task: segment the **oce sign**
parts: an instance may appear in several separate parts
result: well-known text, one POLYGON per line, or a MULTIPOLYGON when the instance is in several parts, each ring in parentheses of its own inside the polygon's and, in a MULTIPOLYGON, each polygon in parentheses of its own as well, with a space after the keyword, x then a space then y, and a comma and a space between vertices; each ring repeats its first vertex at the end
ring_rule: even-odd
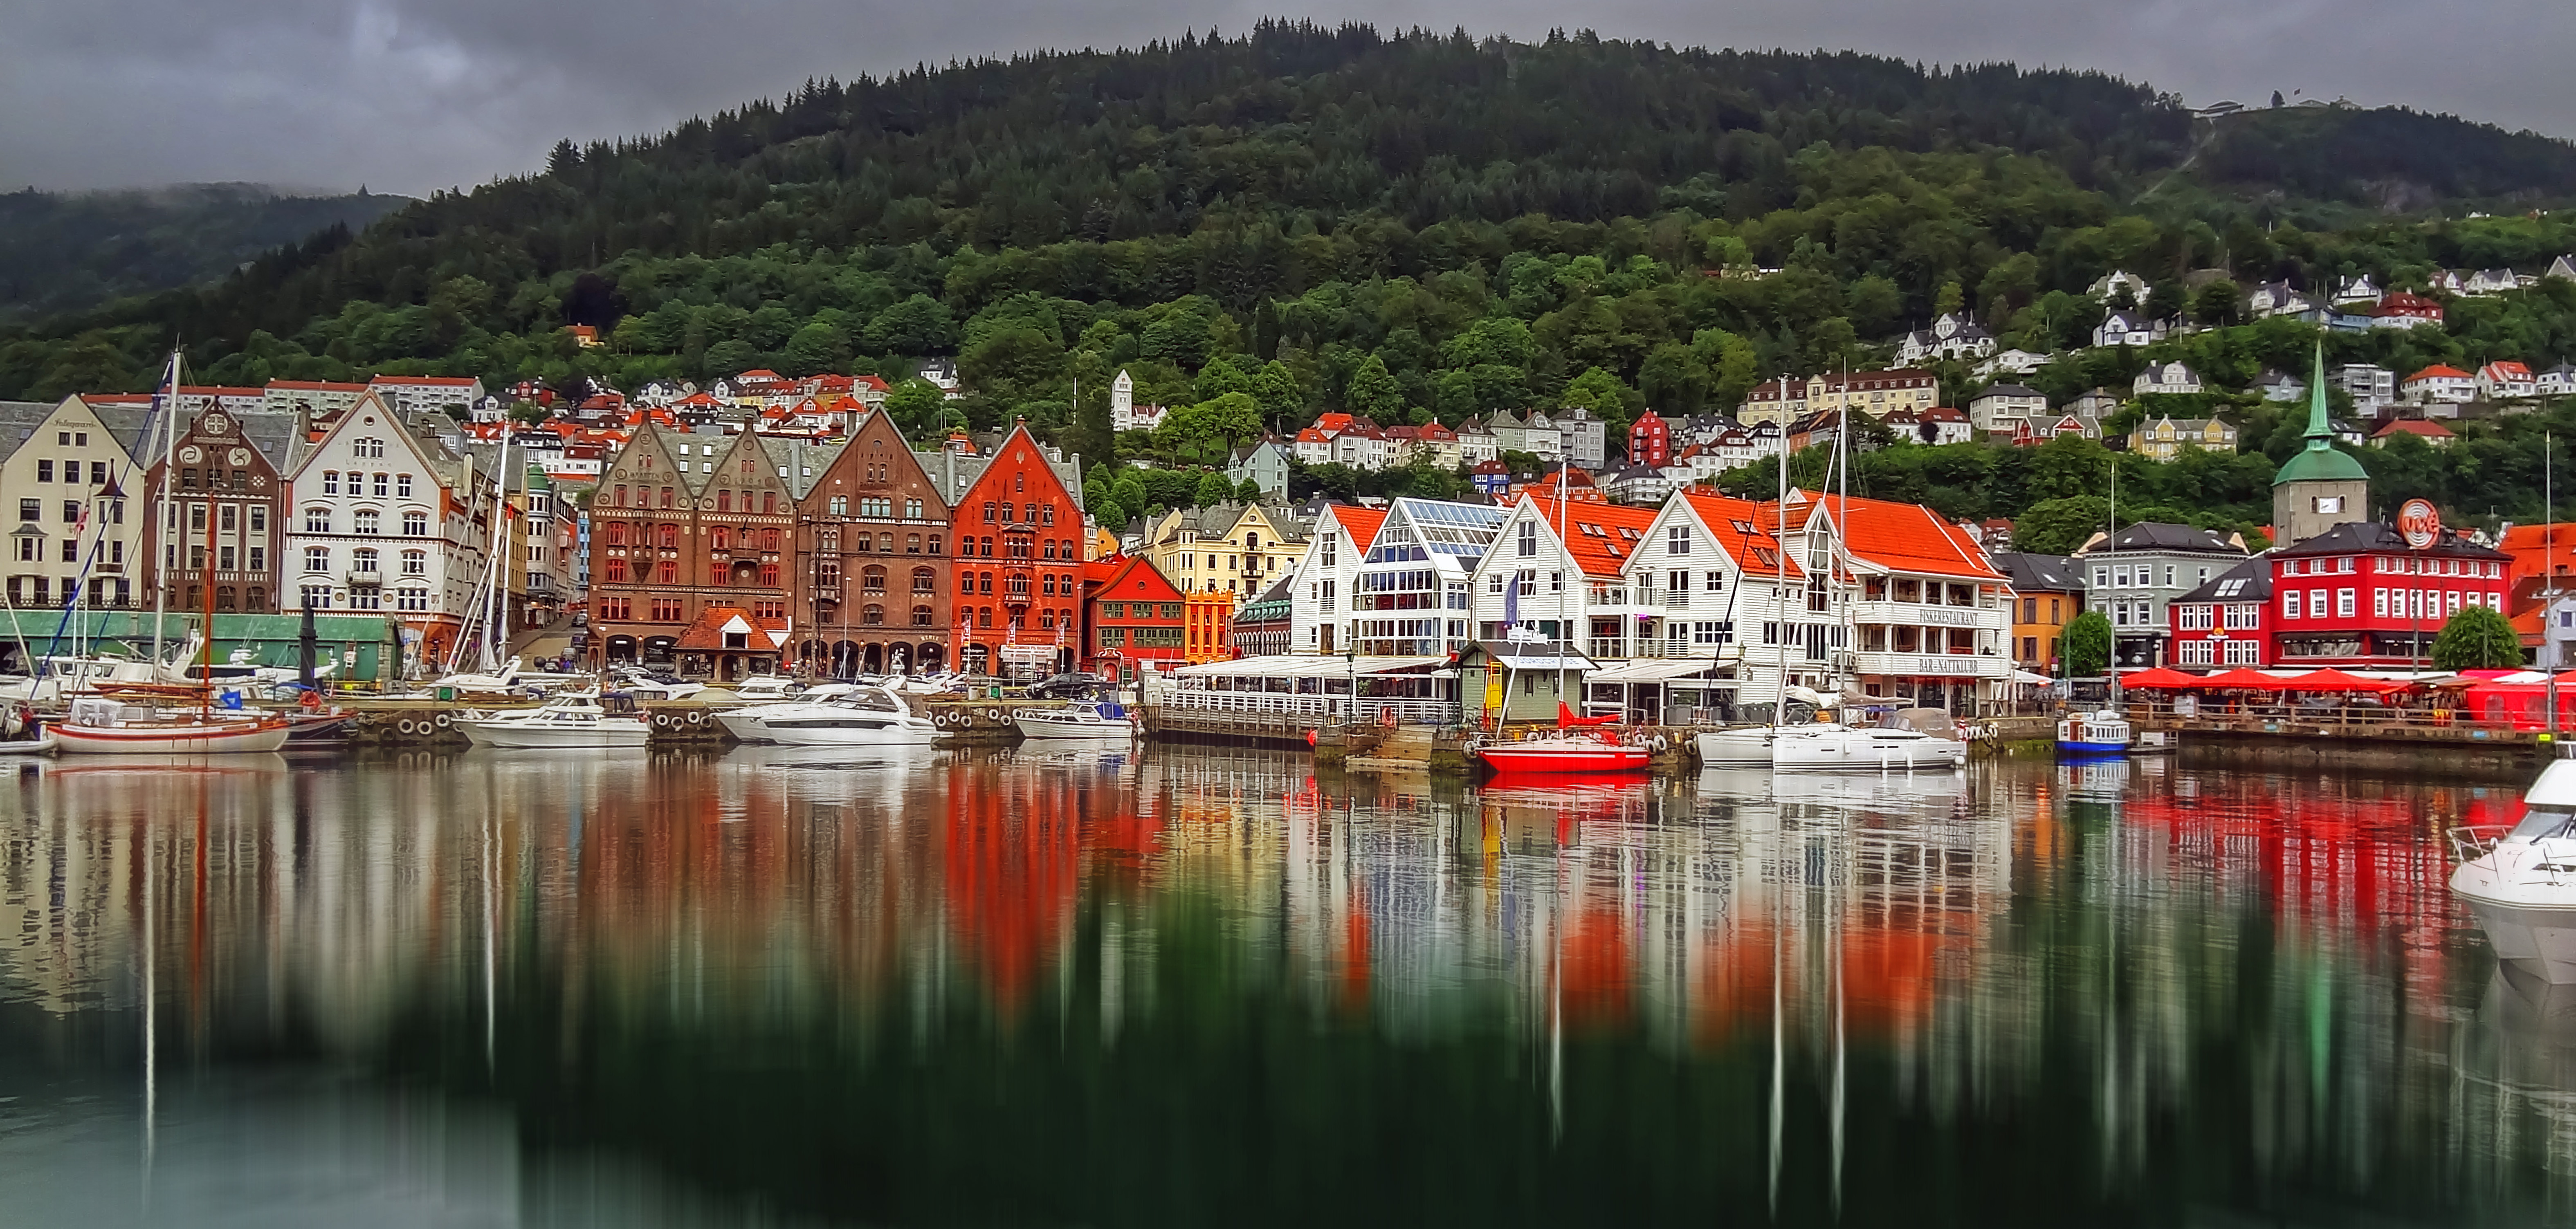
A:
POLYGON ((2397 529, 2410 548, 2423 549, 2433 544, 2439 538, 2441 527, 2437 510, 2426 500, 2414 498, 2401 507, 2397 520, 2397 529))

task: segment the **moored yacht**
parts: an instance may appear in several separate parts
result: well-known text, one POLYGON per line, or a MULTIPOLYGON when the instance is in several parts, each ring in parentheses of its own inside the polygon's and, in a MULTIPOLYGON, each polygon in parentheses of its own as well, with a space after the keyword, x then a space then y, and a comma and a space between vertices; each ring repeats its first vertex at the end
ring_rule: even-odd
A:
POLYGON ((649 725, 631 697, 621 694, 565 693, 534 709, 458 719, 456 725, 474 745, 505 749, 642 748, 648 743, 649 725))
POLYGON ((936 736, 939 728, 929 718, 915 714, 899 694, 883 686, 856 686, 844 695, 818 702, 800 700, 764 704, 717 713, 716 718, 735 739, 744 742, 800 746, 929 744, 936 736))
POLYGON ((114 699, 86 698, 73 701, 68 718, 51 726, 49 731, 64 754, 191 755, 275 752, 285 745, 291 729, 286 719, 231 712, 221 715, 205 712, 167 715, 149 706, 130 705, 114 699))
POLYGON ((2451 875, 2450 888, 2468 904, 2501 961, 2554 984, 2576 984, 2576 759, 2550 762, 2525 795, 2526 813, 2513 827, 2469 826, 2450 830, 2460 864, 2451 875))
POLYGON ((1014 711, 1014 723, 1024 738, 1130 741, 1136 734, 1137 724, 1132 714, 1115 700, 1077 700, 1056 708, 1021 708, 1014 711))

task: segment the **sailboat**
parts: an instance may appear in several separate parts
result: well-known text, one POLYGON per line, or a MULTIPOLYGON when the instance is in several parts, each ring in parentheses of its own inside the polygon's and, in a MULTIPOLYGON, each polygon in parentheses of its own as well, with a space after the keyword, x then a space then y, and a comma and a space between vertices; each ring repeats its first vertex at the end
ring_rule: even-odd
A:
MULTIPOLYGON (((98 697, 73 700, 68 719, 53 725, 50 731, 64 754, 192 755, 275 752, 287 742, 291 723, 285 719, 241 712, 236 706, 219 718, 214 710, 214 685, 206 681, 193 686, 198 712, 173 714, 149 705, 131 705, 117 699, 98 697)), ((165 440, 165 459, 175 432, 181 357, 175 350, 169 362, 167 392, 157 411, 165 440)), ((205 607, 198 635, 201 648, 201 678, 211 676, 213 585, 202 586, 205 607)), ((170 484, 167 464, 153 515, 157 525, 173 526, 183 539, 186 529, 167 515, 170 484)), ((159 621, 167 586, 156 583, 155 651, 148 669, 159 666, 159 621)), ((174 543, 173 557, 184 556, 186 542, 174 543)))
MULTIPOLYGON (((1833 720, 1789 725, 1779 722, 1779 712, 1798 690, 1789 686, 1785 597, 1780 576, 1774 573, 1774 619, 1780 623, 1778 674, 1780 686, 1771 724, 1703 732, 1694 741, 1704 766, 1769 766, 1775 771, 1901 770, 1951 768, 1966 763, 1966 743, 1943 733, 1903 726, 1857 727, 1833 720)), ((1788 436, 1781 433, 1777 535, 1786 559, 1788 532, 1788 436)), ((1852 410, 1846 406, 1836 427, 1834 464, 1846 496, 1837 516, 1848 518, 1848 463, 1843 451, 1852 410)), ((1834 524, 1828 569, 1840 570, 1846 562, 1841 524, 1834 524)), ((1830 707, 1822 697, 1808 691, 1805 696, 1821 710, 1830 707)), ((1833 592, 1833 576, 1827 575, 1828 592, 1833 592)))
POLYGON ((1614 732, 1598 728, 1618 721, 1616 714, 1580 718, 1559 701, 1557 732, 1508 741, 1485 743, 1477 748, 1477 756, 1500 774, 1532 774, 1642 773, 1650 766, 1648 749, 1619 742, 1614 732))
POLYGON ((468 636, 460 635, 445 665, 446 673, 426 684, 431 688, 451 688, 460 693, 509 691, 519 686, 523 663, 520 657, 501 658, 501 622, 497 610, 506 576, 507 467, 510 440, 506 428, 502 434, 494 471, 495 496, 491 514, 492 532, 487 554, 485 572, 478 586, 477 621, 467 624, 480 657, 476 670, 463 669, 468 636))

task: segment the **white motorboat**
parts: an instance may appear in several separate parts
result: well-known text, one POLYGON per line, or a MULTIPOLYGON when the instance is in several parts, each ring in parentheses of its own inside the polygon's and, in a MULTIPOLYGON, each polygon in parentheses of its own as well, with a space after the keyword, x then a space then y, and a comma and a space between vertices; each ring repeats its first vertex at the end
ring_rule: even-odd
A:
POLYGON ((1077 739, 1091 741, 1130 741, 1137 733, 1137 721, 1125 707, 1113 700, 1074 701, 1057 708, 1022 708, 1015 710, 1014 723, 1023 737, 1033 739, 1077 739))
POLYGON ((677 680, 665 680, 640 672, 621 672, 613 674, 616 689, 632 693, 639 697, 667 701, 686 699, 708 689, 704 683, 677 680))
POLYGON ((2450 833, 2461 863, 2451 875, 2450 888, 2468 904, 2501 961, 2554 984, 2576 984, 2576 759, 2551 762, 2525 795, 2526 813, 2511 828, 2489 825, 2454 828, 2450 833))
POLYGON ((517 685, 522 668, 522 660, 513 656, 498 670, 490 673, 466 672, 448 674, 427 684, 429 688, 451 688, 459 692, 499 692, 511 690, 517 685))
POLYGON ((0 741, 0 756, 22 756, 51 754, 59 748, 59 739, 50 732, 41 732, 33 739, 15 739, 0 741))
POLYGON ((574 694, 561 695, 534 709, 458 719, 456 726, 476 745, 502 749, 639 748, 646 746, 650 727, 630 696, 574 694))
POLYGON ((737 741, 795 746, 873 746, 929 743, 938 735, 938 726, 929 718, 915 714, 898 694, 883 686, 854 686, 848 693, 823 701, 796 700, 717 712, 716 718, 737 741))
POLYGON ((1698 734, 1697 747, 1703 765, 1721 767, 1767 766, 1782 771, 1885 770, 1945 769, 1964 765, 1967 747, 1963 741, 1924 731, 1899 727, 1855 727, 1836 722, 1816 722, 1785 726, 1737 727, 1698 734))
POLYGON ((771 703, 783 701, 800 696, 802 692, 793 677, 788 675, 757 675, 733 686, 730 690, 735 700, 746 703, 771 703))
POLYGON ((167 716, 155 708, 133 705, 110 699, 86 698, 73 701, 68 719, 48 727, 58 749, 64 754, 193 755, 275 752, 285 745, 291 729, 288 720, 243 714, 223 715, 196 713, 167 716))

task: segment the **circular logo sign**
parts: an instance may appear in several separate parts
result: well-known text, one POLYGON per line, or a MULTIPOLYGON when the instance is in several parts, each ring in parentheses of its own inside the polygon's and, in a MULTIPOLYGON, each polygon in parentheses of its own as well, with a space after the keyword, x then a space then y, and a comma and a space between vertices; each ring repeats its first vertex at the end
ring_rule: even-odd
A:
POLYGON ((2402 506, 2397 519, 2397 529, 2410 548, 2421 549, 2428 547, 2439 537, 2441 526, 2436 509, 2426 500, 2415 498, 2402 506))

